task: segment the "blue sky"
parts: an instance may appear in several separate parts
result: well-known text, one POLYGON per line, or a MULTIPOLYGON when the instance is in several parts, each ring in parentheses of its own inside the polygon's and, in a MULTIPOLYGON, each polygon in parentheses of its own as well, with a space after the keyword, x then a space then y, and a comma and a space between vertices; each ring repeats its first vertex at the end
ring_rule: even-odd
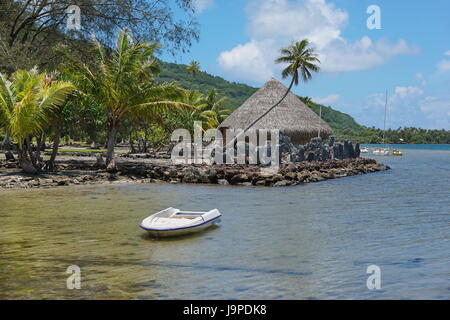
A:
MULTIPOLYGON (((199 42, 192 46, 190 53, 175 57, 163 56, 163 60, 184 63, 198 59, 204 71, 230 80, 258 87, 272 77, 282 80, 280 72, 283 66, 274 64, 279 48, 289 45, 293 40, 309 39, 320 55, 322 71, 306 84, 302 83, 292 91, 303 96, 310 96, 316 101, 352 115, 356 120, 364 125, 382 127, 385 91, 389 91, 388 127, 413 126, 427 128, 450 129, 450 0, 421 1, 417 0, 334 0, 196 0, 197 13, 201 31, 199 42), (369 5, 376 5, 380 8, 381 29, 369 29, 366 22, 370 15, 366 12, 369 5)), ((290 83, 288 78, 283 83, 290 83)))

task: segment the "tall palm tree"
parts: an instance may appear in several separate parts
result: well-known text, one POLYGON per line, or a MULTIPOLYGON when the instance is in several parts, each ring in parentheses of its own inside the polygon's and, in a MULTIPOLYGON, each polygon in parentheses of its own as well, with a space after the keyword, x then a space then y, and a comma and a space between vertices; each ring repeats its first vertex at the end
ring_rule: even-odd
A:
POLYGON ((250 128, 282 102, 291 90, 293 85, 298 85, 301 76, 302 80, 306 82, 312 78, 312 72, 318 72, 320 68, 317 63, 321 63, 314 51, 314 49, 309 46, 309 40, 304 39, 299 42, 295 42, 291 45, 280 50, 281 56, 274 61, 277 63, 286 63, 290 64, 282 71, 282 78, 292 77, 291 83, 282 98, 248 126, 243 132, 247 131, 250 128))
POLYGON ((4 75, 0 74, 0 126, 4 126, 6 130, 18 143, 18 149, 19 163, 23 171, 30 173, 35 173, 40 169, 37 164, 31 149, 31 140, 33 136, 40 136, 48 126, 53 112, 61 105, 63 104, 66 98, 75 88, 70 82, 55 81, 50 78, 44 73, 39 73, 36 68, 29 71, 19 70, 12 74, 10 80, 4 75))
POLYGON ((191 73, 192 73, 193 77, 199 72, 200 72, 200 65, 198 61, 193 60, 186 68, 187 71, 191 73))
POLYGON ((161 117, 162 114, 185 108, 191 108, 191 106, 177 101, 184 92, 173 84, 157 84, 154 80, 154 76, 159 70, 154 53, 159 46, 155 43, 134 43, 129 31, 125 29, 120 31, 116 43, 116 48, 108 55, 105 48, 97 41, 95 41, 97 57, 97 62, 92 67, 80 61, 71 53, 63 49, 59 51, 68 59, 65 71, 75 79, 86 93, 91 94, 98 104, 103 105, 108 121, 107 164, 110 164, 114 157, 114 151, 117 132, 122 121, 127 117, 136 117, 149 119, 161 117))

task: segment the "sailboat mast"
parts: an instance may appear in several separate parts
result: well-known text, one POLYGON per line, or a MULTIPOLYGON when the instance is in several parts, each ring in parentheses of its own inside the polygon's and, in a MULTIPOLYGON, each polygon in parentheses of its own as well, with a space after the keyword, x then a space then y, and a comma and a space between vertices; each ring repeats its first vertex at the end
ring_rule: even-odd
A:
POLYGON ((386 123, 387 108, 388 98, 388 90, 386 90, 386 97, 385 106, 384 121, 383 138, 383 146, 385 143, 385 139, 386 123))
MULTIPOLYGON (((318 133, 318 137, 320 137, 321 131, 321 124, 319 121, 318 133)), ((320 112, 319 116, 321 120, 322 117, 322 105, 320 105, 320 112)))

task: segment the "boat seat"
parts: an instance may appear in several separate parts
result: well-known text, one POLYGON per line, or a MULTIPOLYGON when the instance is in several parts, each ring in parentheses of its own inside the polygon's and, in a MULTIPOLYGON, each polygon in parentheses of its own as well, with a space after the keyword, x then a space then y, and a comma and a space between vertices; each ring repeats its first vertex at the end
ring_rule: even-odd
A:
POLYGON ((170 216, 170 218, 185 219, 194 219, 200 217, 199 215, 172 215, 174 216, 170 216))

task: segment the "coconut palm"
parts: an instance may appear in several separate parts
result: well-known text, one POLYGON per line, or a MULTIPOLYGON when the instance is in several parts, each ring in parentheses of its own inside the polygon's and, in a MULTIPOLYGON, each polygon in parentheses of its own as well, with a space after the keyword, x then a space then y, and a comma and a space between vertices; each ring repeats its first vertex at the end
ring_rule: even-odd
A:
POLYGON ((317 63, 321 63, 314 51, 314 49, 309 46, 309 41, 305 39, 299 42, 295 42, 291 45, 280 50, 281 56, 274 61, 277 63, 288 63, 288 65, 282 72, 282 78, 292 77, 291 82, 286 92, 277 103, 276 103, 260 116, 251 123, 244 131, 244 133, 283 101, 290 91, 293 85, 298 85, 300 78, 305 82, 306 82, 312 78, 312 72, 318 72, 320 68, 317 63))
POLYGON ((70 82, 56 81, 50 78, 45 73, 41 73, 35 68, 29 71, 19 70, 12 74, 10 80, 4 75, 0 74, 0 126, 4 126, 9 135, 17 141, 18 147, 19 164, 23 170, 28 173, 35 173, 40 169, 36 162, 35 156, 32 152, 31 147, 31 141, 32 137, 41 135, 48 126, 53 113, 59 106, 63 104, 66 98, 75 88, 70 82))
MULTIPOLYGON (((321 68, 316 64, 321 62, 317 57, 317 54, 314 53, 314 49, 309 46, 309 42, 306 38, 301 41, 296 42, 289 46, 280 50, 281 54, 282 55, 275 60, 276 63, 288 63, 288 65, 282 72, 282 77, 285 78, 291 76, 292 78, 288 91, 290 91, 293 85, 298 85, 300 78, 305 82, 306 82, 312 78, 312 72, 318 72, 321 68)), ((286 94, 283 98, 288 94, 286 94)))
POLYGON ((153 43, 135 43, 128 30, 120 30, 115 47, 109 55, 105 49, 98 41, 94 41, 98 60, 92 67, 80 61, 70 52, 64 49, 59 50, 68 60, 65 69, 82 87, 85 93, 91 94, 98 103, 104 106, 108 121, 107 164, 110 164, 114 157, 114 151, 117 132, 123 119, 127 118, 156 119, 167 113, 181 109, 191 108, 191 106, 178 101, 184 92, 173 84, 157 84, 154 80, 154 76, 159 70, 154 53, 160 45, 153 43))
POLYGON ((200 110, 202 111, 199 115, 202 121, 205 121, 205 129, 215 128, 230 114, 229 110, 223 108, 225 103, 227 99, 226 97, 220 97, 218 91, 213 88, 209 92, 204 101, 204 106, 200 110))
POLYGON ((199 72, 200 72, 200 65, 198 61, 193 60, 186 68, 187 71, 191 73, 192 73, 193 77, 199 72))

